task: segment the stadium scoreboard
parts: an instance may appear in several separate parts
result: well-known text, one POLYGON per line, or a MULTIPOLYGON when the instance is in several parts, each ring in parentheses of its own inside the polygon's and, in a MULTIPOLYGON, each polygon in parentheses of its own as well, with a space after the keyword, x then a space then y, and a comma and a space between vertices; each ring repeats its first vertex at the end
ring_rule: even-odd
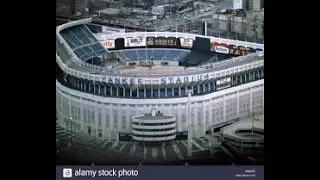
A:
POLYGON ((169 38, 163 37, 148 37, 146 42, 147 46, 175 46, 173 47, 177 46, 177 39, 173 37, 167 37, 169 38))

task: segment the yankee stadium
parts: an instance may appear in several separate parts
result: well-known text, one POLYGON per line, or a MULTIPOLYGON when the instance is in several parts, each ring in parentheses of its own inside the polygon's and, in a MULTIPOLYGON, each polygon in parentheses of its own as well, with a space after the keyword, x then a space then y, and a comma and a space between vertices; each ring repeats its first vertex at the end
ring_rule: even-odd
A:
MULTIPOLYGON (((183 158, 190 156, 190 148, 192 149, 192 139, 203 138, 213 134, 215 130, 241 119, 263 114, 264 106, 264 44, 206 36, 204 35, 176 32, 121 32, 110 34, 93 33, 87 24, 93 21, 90 18, 67 22, 56 27, 56 100, 57 126, 79 135, 97 139, 103 142, 119 143, 124 142, 136 142, 138 145, 142 143, 148 145, 178 143, 178 147, 173 151, 181 153, 183 158), (179 142, 188 139, 188 144, 179 142)), ((128 148, 128 152, 133 150, 128 148)))

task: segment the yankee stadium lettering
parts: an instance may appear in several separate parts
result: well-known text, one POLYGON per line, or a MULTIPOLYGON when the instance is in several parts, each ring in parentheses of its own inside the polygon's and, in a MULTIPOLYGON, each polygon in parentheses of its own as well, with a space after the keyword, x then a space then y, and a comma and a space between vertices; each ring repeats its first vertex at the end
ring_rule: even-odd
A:
POLYGON ((136 78, 116 77, 107 77, 109 78, 103 77, 102 80, 110 84, 114 84, 131 85, 135 85, 152 84, 152 82, 158 82, 155 84, 179 84, 191 82, 206 80, 214 78, 213 77, 213 73, 209 74, 205 74, 189 76, 181 77, 169 77, 156 79, 144 78, 136 78))

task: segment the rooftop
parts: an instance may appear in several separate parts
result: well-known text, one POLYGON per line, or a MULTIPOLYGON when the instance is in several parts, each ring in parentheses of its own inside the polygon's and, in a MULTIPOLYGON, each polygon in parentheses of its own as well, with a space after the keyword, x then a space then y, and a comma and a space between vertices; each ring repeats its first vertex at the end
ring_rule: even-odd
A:
POLYGON ((156 112, 155 113, 155 109, 154 111, 153 109, 151 113, 146 113, 142 116, 138 116, 134 118, 136 119, 143 120, 160 120, 173 118, 173 116, 163 115, 160 111, 156 112))
POLYGON ((107 9, 103 9, 95 12, 102 14, 113 15, 118 14, 121 10, 117 8, 105 8, 107 9))

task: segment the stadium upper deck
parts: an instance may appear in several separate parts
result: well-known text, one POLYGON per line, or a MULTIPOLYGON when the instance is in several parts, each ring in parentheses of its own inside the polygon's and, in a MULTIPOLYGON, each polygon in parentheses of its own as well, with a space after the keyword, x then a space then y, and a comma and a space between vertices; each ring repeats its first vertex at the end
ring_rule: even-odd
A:
MULTIPOLYGON (((107 79, 100 76, 114 76, 114 75, 127 77, 119 71, 113 71, 111 67, 106 67, 95 65, 85 62, 89 59, 98 56, 106 55, 108 52, 100 47, 103 46, 92 35, 87 27, 82 24, 90 22, 90 19, 83 20, 71 22, 57 27, 57 61, 59 66, 68 73, 71 74, 76 75, 82 78, 86 78, 98 80, 107 79), (75 28, 78 33, 74 33, 75 28), (69 39, 74 39, 71 43, 69 39), (78 44, 73 42, 80 42, 78 44), (71 32, 69 34, 65 32, 71 32)), ((205 37, 200 35, 164 32, 139 32, 135 33, 129 33, 112 35, 110 38, 114 39, 126 37, 142 37, 146 38, 147 36, 162 37, 182 37, 185 39, 208 38, 212 41, 219 42, 222 46, 226 45, 263 50, 263 44, 259 44, 239 41, 222 39, 213 37, 205 37)), ((202 74, 215 71, 220 71, 223 69, 227 69, 231 67, 235 67, 250 63, 249 67, 259 66, 263 65, 263 57, 258 57, 255 53, 245 56, 232 58, 221 63, 215 63, 211 68, 213 69, 199 69, 199 72, 184 71, 178 73, 181 75, 189 75, 202 74)), ((167 72, 166 76, 170 76, 171 72, 167 72)), ((137 76, 145 77, 145 75, 138 75, 137 76)), ((147 45, 142 43, 142 47, 147 45)), ((157 75, 162 73, 153 73, 157 75)), ((173 74, 176 75, 176 74, 173 70, 173 74)), ((241 69, 246 69, 245 67, 241 69)))

